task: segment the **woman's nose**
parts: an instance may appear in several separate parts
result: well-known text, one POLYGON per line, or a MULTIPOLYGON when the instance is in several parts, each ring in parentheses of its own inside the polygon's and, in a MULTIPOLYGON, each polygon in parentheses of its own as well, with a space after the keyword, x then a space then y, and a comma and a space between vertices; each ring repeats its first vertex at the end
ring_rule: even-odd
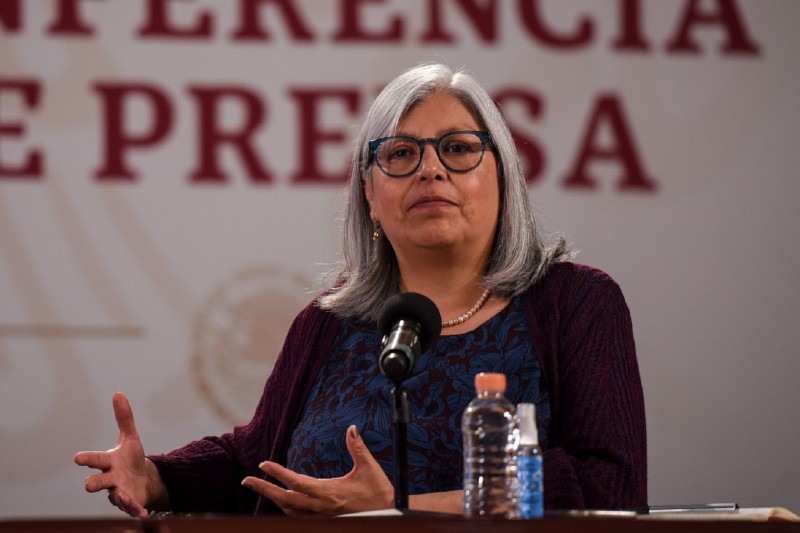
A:
POLYGON ((431 141, 422 147, 422 155, 419 169, 417 173, 419 178, 424 179, 443 179, 447 172, 438 155, 435 145, 431 141))

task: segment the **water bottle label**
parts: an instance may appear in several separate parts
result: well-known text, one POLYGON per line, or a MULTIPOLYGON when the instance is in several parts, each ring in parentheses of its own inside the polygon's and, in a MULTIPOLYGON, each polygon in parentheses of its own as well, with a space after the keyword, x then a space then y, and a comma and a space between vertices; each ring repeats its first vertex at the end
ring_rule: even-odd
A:
POLYGON ((543 516, 543 489, 542 458, 540 455, 526 456, 522 455, 517 458, 517 466, 519 489, 519 510, 520 518, 537 518, 543 516))

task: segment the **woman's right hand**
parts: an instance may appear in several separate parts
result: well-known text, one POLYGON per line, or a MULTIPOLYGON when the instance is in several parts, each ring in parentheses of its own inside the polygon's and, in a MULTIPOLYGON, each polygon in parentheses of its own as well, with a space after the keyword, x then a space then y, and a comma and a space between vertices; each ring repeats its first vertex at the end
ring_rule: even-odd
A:
POLYGON ((145 457, 144 450, 135 426, 132 410, 126 396, 121 392, 116 392, 113 397, 113 408, 119 431, 119 439, 116 447, 107 451, 85 451, 77 453, 74 459, 77 464, 101 470, 100 473, 90 475, 86 478, 85 485, 87 492, 93 493, 107 489, 109 501, 117 507, 131 516, 143 518, 148 515, 147 507, 158 500, 163 500, 167 493, 154 464, 145 457))

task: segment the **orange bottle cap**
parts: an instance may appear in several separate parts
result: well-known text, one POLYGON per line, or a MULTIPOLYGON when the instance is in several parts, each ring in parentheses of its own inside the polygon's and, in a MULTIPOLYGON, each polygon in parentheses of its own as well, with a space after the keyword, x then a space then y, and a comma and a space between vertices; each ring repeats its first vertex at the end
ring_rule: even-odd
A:
POLYGON ((479 392, 505 392, 506 386, 506 376, 501 373, 480 373, 475 376, 474 382, 476 391, 479 392))

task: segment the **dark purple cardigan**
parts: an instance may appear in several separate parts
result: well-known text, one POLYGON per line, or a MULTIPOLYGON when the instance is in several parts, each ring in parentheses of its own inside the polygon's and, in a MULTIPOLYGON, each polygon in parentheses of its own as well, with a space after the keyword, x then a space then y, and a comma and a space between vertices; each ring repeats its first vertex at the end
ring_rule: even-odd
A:
MULTIPOLYGON (((639 507, 647 504, 646 430, 644 400, 635 352, 630 314, 619 286, 606 274, 591 267, 561 262, 523 296, 523 305, 549 394, 551 418, 547 448, 544 452, 545 505, 549 509, 593 508, 612 509, 639 507)), ((340 320, 312 303, 297 316, 287 335, 286 340, 251 422, 219 437, 206 437, 165 455, 151 456, 166 486, 174 512, 279 513, 276 505, 239 485, 246 475, 263 476, 257 465, 267 459, 285 465, 291 436, 320 368, 334 340, 340 320)))

